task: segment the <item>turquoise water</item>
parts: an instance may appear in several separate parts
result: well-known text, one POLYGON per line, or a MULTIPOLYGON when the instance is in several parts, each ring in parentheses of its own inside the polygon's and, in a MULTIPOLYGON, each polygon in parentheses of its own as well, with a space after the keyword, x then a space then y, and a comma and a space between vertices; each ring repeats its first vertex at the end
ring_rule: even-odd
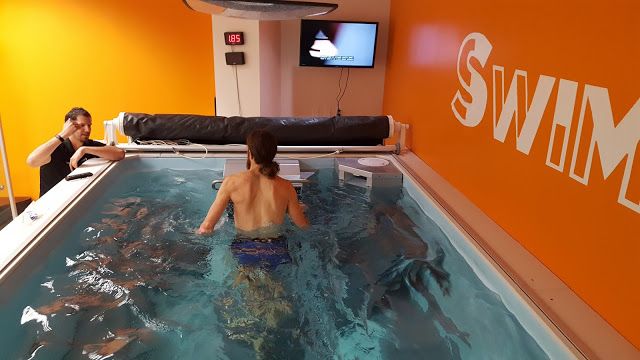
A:
POLYGON ((291 260, 272 269, 242 266, 229 248, 234 238, 233 221, 226 217, 212 236, 199 236, 194 233, 213 199, 209 181, 222 176, 221 172, 165 169, 125 174, 66 232, 64 242, 50 253, 42 265, 32 270, 28 277, 1 306, 0 323, 2 358, 65 359, 85 358, 150 359, 418 359, 547 359, 547 355, 494 293, 482 283, 439 228, 402 189, 373 191, 338 182, 334 169, 320 169, 302 189, 301 196, 313 227, 304 233, 287 226, 286 237, 291 260))

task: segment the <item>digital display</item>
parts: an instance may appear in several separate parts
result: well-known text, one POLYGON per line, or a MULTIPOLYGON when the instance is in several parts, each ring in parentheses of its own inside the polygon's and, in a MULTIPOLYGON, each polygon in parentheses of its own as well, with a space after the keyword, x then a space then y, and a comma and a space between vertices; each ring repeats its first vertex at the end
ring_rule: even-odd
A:
POLYGON ((300 66, 335 67, 373 67, 375 55, 378 23, 316 20, 301 20, 300 50, 300 66))
POLYGON ((225 40, 225 44, 228 45, 243 45, 244 43, 244 39, 243 32, 225 32, 224 34, 225 40))

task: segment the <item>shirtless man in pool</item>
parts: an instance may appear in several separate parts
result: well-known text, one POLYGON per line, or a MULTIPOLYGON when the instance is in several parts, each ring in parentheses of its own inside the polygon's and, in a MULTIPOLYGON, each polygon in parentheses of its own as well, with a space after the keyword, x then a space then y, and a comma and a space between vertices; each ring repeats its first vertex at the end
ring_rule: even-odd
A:
MULTIPOLYGON (((216 223, 224 212, 229 201, 233 201, 235 225, 239 233, 248 235, 283 223, 286 212, 296 226, 304 229, 309 225, 295 191, 290 182, 278 176, 279 168, 278 164, 273 161, 277 151, 277 139, 270 133, 263 130, 252 131, 247 140, 248 150, 247 171, 225 178, 217 195, 198 231, 199 234, 207 234, 212 232, 216 223)), ((277 234, 261 234, 253 237, 266 237, 277 236, 277 234)))
POLYGON ((287 213, 295 225, 301 228, 307 228, 309 224, 293 187, 290 182, 278 176, 279 166, 273 161, 277 151, 277 139, 267 131, 258 130, 251 133, 247 139, 248 150, 247 171, 225 178, 217 195, 198 231, 199 234, 207 234, 212 232, 216 223, 225 211, 229 201, 233 202, 235 224, 237 231, 236 238, 230 246, 232 252, 238 261, 238 270, 233 287, 242 293, 244 299, 236 304, 237 299, 232 295, 224 297, 220 306, 222 317, 228 321, 226 326, 230 339, 245 342, 254 348, 257 358, 271 358, 269 348, 274 342, 272 338, 279 328, 280 321, 291 314, 292 306, 286 297, 284 288, 277 278, 272 277, 271 270, 291 261, 281 227, 287 213))

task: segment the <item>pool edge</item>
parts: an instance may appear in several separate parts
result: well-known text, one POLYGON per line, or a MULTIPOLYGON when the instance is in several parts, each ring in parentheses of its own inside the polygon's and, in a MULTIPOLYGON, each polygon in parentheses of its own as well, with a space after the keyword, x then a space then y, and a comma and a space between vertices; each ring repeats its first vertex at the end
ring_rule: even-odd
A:
POLYGON ((413 153, 407 152, 400 155, 391 156, 397 163, 436 204, 441 207, 469 236, 500 272, 504 274, 519 290, 520 295, 525 297, 553 327, 578 352, 577 356, 582 356, 589 359, 640 359, 640 351, 636 348, 554 274, 512 237, 462 194, 413 153))

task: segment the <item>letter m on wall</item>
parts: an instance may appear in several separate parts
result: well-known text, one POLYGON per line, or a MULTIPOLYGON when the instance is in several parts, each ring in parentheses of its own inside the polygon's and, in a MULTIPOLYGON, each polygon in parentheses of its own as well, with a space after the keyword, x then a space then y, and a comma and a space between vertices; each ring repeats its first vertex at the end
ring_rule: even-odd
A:
POLYGON ((634 158, 638 149, 638 143, 640 139, 640 98, 636 102, 619 123, 615 125, 607 88, 598 87, 586 84, 584 92, 576 137, 574 146, 570 170, 570 177, 585 185, 588 184, 594 152, 597 147, 605 180, 622 161, 626 160, 623 178, 618 197, 618 202, 640 214, 640 199, 630 200, 627 196, 631 179, 634 158), (590 107, 593 121, 593 129, 582 176, 576 175, 576 165, 580 151, 580 143, 583 136, 583 128, 587 105, 590 107))

